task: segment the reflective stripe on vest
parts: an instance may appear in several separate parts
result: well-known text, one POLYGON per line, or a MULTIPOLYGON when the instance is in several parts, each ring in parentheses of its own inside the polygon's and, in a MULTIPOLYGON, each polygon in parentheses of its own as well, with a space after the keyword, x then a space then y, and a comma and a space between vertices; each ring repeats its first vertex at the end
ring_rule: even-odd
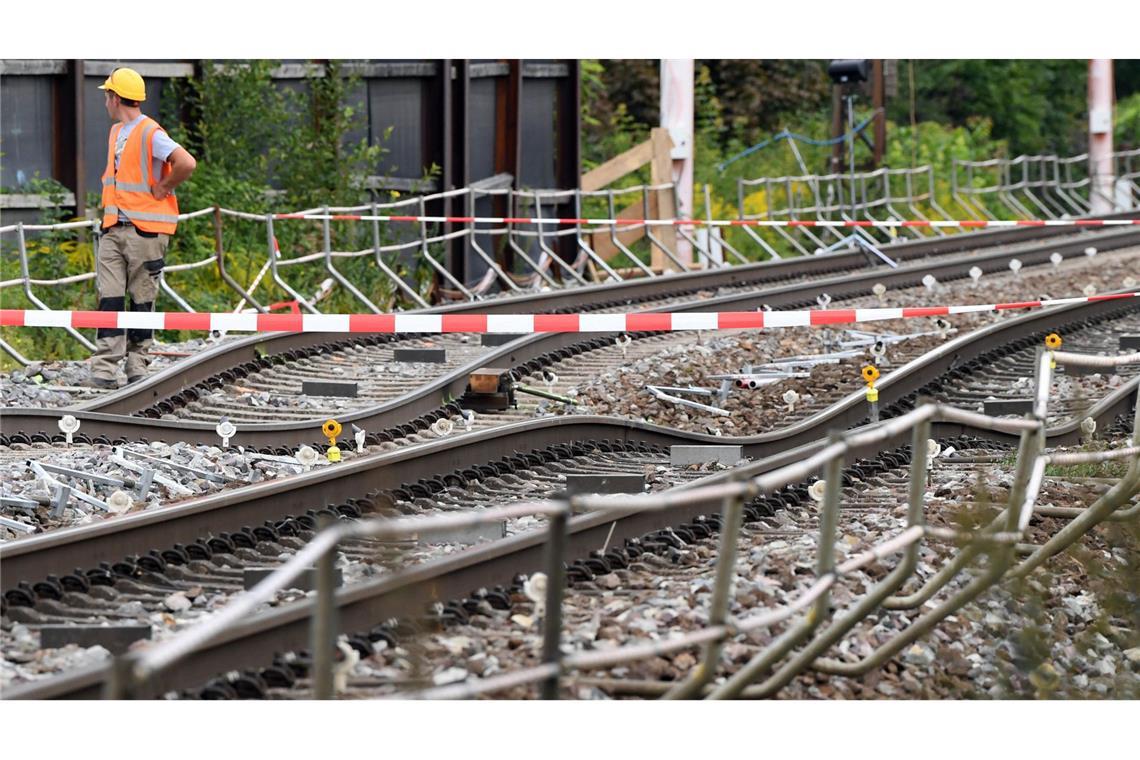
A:
MULTIPOLYGON (((178 216, 177 198, 172 193, 162 200, 153 198, 153 181, 151 166, 153 160, 152 139, 155 131, 162 128, 152 119, 145 117, 128 133, 116 171, 114 158, 115 141, 123 125, 114 125, 109 136, 107 167, 102 178, 104 215, 102 226, 106 228, 118 222, 120 211, 142 231, 173 234, 177 226, 178 216)), ((171 169, 169 163, 163 163, 162 177, 169 176, 171 169)))
POLYGON ((150 185, 142 183, 138 183, 116 182, 114 177, 102 179, 102 185, 105 187, 117 187, 118 189, 133 192, 145 192, 149 193, 151 190, 150 185))
POLYGON ((153 122, 144 121, 139 127, 146 127, 142 135, 142 149, 140 151, 140 167, 141 185, 149 190, 151 182, 150 174, 151 172, 151 149, 150 138, 157 124, 153 122))
POLYGON ((119 190, 132 192, 151 193, 151 185, 140 183, 114 182, 112 179, 111 184, 118 188, 119 190))
MULTIPOLYGON (((130 213, 130 219, 140 219, 144 221, 152 221, 176 223, 178 220, 178 215, 169 215, 135 211, 130 213)), ((103 210, 108 214, 118 214, 119 210, 116 206, 108 206, 103 210)))
POLYGON ((161 222, 165 222, 175 224, 178 222, 178 214, 173 215, 138 211, 128 211, 130 220, 137 220, 161 222))

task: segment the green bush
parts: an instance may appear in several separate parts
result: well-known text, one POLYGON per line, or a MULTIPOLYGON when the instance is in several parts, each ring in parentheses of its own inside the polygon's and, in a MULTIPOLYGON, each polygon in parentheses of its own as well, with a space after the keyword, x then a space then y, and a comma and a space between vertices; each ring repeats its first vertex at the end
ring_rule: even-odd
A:
MULTIPOLYGON (((81 272, 93 272, 94 260, 90 234, 70 230, 25 232, 29 274, 34 279, 56 279, 81 272)), ((0 328, 0 337, 28 358, 47 357, 78 359, 87 356, 86 349, 60 329, 30 331, 23 328, 0 328)), ((38 224, 54 224, 76 221, 63 201, 70 191, 55 179, 41 178, 38 174, 17 190, 21 193, 44 196, 50 205, 40 210, 38 224)), ((34 288, 36 295, 51 307, 63 309, 76 308, 80 303, 94 307, 94 288, 82 283, 54 288, 34 288), (88 289, 92 294, 89 302, 84 296, 88 289)), ((18 279, 21 275, 17 237, 13 234, 6 234, 0 238, 0 280, 18 279)), ((0 308, 11 309, 36 308, 19 287, 0 289, 0 308)), ((16 364, 6 353, 0 352, 0 368, 9 369, 16 364)))
MULTIPOLYGON (((1136 93, 1117 102, 1116 107, 1115 132, 1114 136, 1115 144, 1117 150, 1133 147, 1140 146, 1140 93, 1136 93)), ((1134 162, 1134 169, 1138 166, 1140 162, 1134 162)))

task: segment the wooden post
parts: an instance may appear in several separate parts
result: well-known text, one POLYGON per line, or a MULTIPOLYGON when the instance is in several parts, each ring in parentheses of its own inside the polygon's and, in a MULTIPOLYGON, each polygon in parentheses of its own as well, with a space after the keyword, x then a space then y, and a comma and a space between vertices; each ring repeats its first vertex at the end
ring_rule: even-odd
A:
MULTIPOLYGON (((451 174, 455 187, 467 187, 471 185, 469 150, 470 118, 469 114, 470 92, 470 62, 466 59, 456 59, 453 64, 455 76, 451 84, 451 123, 448 128, 451 132, 451 151, 448 158, 451 165, 451 174)), ((453 273, 461 280, 466 275, 466 262, 470 243, 467 238, 461 238, 453 241, 450 260, 453 273)), ((466 215, 467 210, 465 206, 459 208, 457 200, 452 207, 452 211, 458 211, 460 215, 466 215)), ((466 198, 461 201, 466 204, 466 198)))
MULTIPOLYGON (((453 134, 452 59, 442 59, 437 62, 438 72, 428 82, 421 118, 423 161, 425 167, 435 163, 440 169, 438 186, 440 191, 448 191, 455 187, 455 173, 452 159, 454 151, 453 134)), ((465 281, 461 241, 451 240, 446 245, 446 267, 460 282, 465 281)), ((427 213, 440 213, 445 216, 457 216, 453 198, 447 198, 432 204, 435 208, 429 208, 427 213)), ((443 234, 449 234, 454 231, 454 223, 448 222, 442 225, 443 234)))
MULTIPOLYGON (((667 128, 653 128, 649 139, 581 176, 580 188, 585 192, 601 190, 626 175, 648 164, 650 168, 650 185, 673 183, 672 139, 667 128)), ((674 194, 672 188, 649 193, 649 219, 671 219, 676 217, 674 194)), ((612 243, 608 229, 592 235, 591 248, 603 258, 608 259, 621 251, 612 243)), ((653 232, 655 238, 673 252, 677 252, 677 237, 675 229, 671 227, 657 227, 653 232)), ((641 197, 616 213, 618 219, 640 219, 646 215, 641 197)), ((645 236, 644 228, 619 228, 616 235, 625 246, 645 236)), ((654 246, 652 250, 651 266, 659 270, 669 269, 676 270, 676 265, 654 246)))
POLYGON ((872 165, 872 169, 878 168, 882 162, 885 151, 886 131, 885 98, 885 61, 881 59, 873 59, 872 76, 872 103, 877 112, 874 118, 874 141, 872 165))
MULTIPOLYGON (((619 253, 620 249, 611 241, 608 229, 593 233, 590 244, 591 248, 603 259, 608 260, 619 253)), ((644 229, 637 227, 619 227, 617 231, 617 238, 624 245, 629 246, 644 236, 644 229)), ((638 219, 644 216, 643 202, 639 199, 617 212, 617 219, 638 219)), ((650 218, 660 218, 657 194, 650 194, 650 218)))
MULTIPOLYGON (((831 135, 833 139, 838 138, 844 133, 843 120, 843 106, 842 89, 840 85, 834 84, 832 88, 832 122, 831 135)), ((839 174, 842 170, 845 152, 845 141, 840 140, 833 144, 830 168, 830 174, 839 174)))
POLYGON ((602 189, 623 176, 651 162, 653 158, 653 144, 651 140, 640 144, 599 166, 583 175, 581 179, 581 189, 588 192, 602 189))
MULTIPOLYGON (((580 65, 578 59, 567 60, 567 76, 561 79, 557 86, 556 117, 556 188, 562 190, 578 188, 581 175, 580 130, 580 65)), ((557 238, 557 249, 561 257, 568 262, 574 261, 578 252, 576 239, 568 234, 557 238)), ((573 204, 563 203, 558 206, 558 216, 568 217, 573 215, 573 204)), ((573 225, 564 225, 559 228, 563 230, 573 225)))
MULTIPOLYGON (((651 130, 652 156, 650 167, 650 183, 655 185, 673 182, 672 161, 671 152, 673 145, 667 128, 655 128, 651 130)), ((671 189, 656 191, 657 201, 657 219, 670 219, 675 217, 674 195, 671 189)), ((673 252, 677 251, 677 239, 676 230, 672 227, 660 227, 653 233, 663 244, 673 252)), ((663 271, 667 269, 676 270, 676 266, 660 251, 654 248, 651 254, 651 269, 663 271)))
MULTIPOLYGON (((518 190, 521 186, 521 162, 520 113, 522 78, 521 59, 512 59, 505 61, 508 65, 508 75, 496 81, 496 106, 495 173, 512 175, 512 188, 518 190)), ((507 196, 498 195, 493 200, 496 216, 509 216, 507 196)), ((514 272, 513 255, 509 247, 504 247, 501 264, 506 272, 514 272)))

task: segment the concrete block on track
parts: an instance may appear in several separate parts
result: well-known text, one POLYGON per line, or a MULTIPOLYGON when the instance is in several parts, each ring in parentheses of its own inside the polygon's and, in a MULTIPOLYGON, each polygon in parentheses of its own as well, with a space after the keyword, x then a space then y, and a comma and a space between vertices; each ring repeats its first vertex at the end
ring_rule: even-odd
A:
POLYGON ((302 393, 309 396, 325 396, 355 398, 358 396, 358 382, 314 380, 305 380, 302 384, 302 393))
POLYGON ((744 458, 742 445, 672 445, 670 449, 670 463, 674 466, 683 466, 696 464, 715 463, 732 466, 744 458))
POLYGON ((1064 374, 1071 377, 1087 376, 1097 374, 1102 374, 1107 372, 1112 373, 1112 368, 1086 366, 1073 364, 1059 364, 1064 374))
MULTIPOLYGON (((257 568, 245 568, 243 572, 243 585, 246 590, 253 588, 277 568, 269 567, 261 567, 257 568)), ((288 588, 294 588, 306 591, 314 591, 317 587, 317 573, 316 568, 309 568, 289 585, 288 588)), ((334 582, 337 587, 343 586, 343 576, 340 568, 334 568, 334 582)))
POLYGON ((446 349, 438 348, 396 348, 394 351, 394 360, 398 362, 421 363, 446 363, 446 349))
POLYGON ((989 416, 1021 415, 1032 412, 1033 408, 1033 401, 1030 399, 986 399, 984 402, 984 413, 989 416))
POLYGON ((582 494, 607 494, 640 493, 644 492, 645 484, 645 476, 640 474, 611 473, 613 474, 590 474, 566 475, 566 493, 571 496, 582 494))
POLYGON ((40 642, 42 649, 59 648, 72 644, 82 647, 101 646, 113 654, 121 654, 127 651, 132 643, 139 640, 149 640, 152 636, 152 627, 148 624, 132 624, 109 625, 74 625, 58 624, 44 625, 40 627, 40 642))
POLYGON ((423 544, 440 544, 444 543, 473 544, 485 540, 497 540, 506 537, 506 521, 497 521, 492 523, 445 531, 411 535, 411 539, 423 544))
POLYGON ((485 333, 481 335, 481 346, 488 347, 498 347, 514 341, 523 336, 522 334, 500 333, 485 333))

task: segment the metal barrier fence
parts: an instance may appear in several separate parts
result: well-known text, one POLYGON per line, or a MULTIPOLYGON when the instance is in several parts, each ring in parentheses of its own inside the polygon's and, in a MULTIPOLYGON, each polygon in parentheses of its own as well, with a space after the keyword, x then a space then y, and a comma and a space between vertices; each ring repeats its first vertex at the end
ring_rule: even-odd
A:
POLYGON ((318 582, 311 615, 312 685, 314 698, 333 698, 333 654, 336 647, 335 557, 338 544, 349 539, 422 535, 531 515, 546 517, 547 568, 543 617, 543 665, 481 679, 413 693, 423 698, 464 698, 539 682, 543 698, 557 698, 562 675, 570 671, 603 668, 698 646, 704 648, 700 662, 683 682, 660 684, 664 698, 771 696, 805 670, 852 677, 880 666, 1005 577, 1023 577, 1106 520, 1133 520, 1140 516, 1140 506, 1122 508, 1140 487, 1140 379, 1130 381, 1138 399, 1130 446, 1099 452, 1050 453, 1044 449, 1048 400, 1055 363, 1106 368, 1140 361, 1140 355, 1092 356, 1041 349, 1037 358, 1033 410, 1022 419, 1000 419, 929 402, 902 416, 855 431, 833 433, 827 445, 806 459, 754 478, 659 495, 603 496, 580 495, 450 516, 326 524, 312 541, 259 584, 203 623, 143 651, 117 658, 106 686, 107 697, 129 697, 161 671, 223 634, 316 563, 318 582), (707 627, 652 642, 569 655, 560 650, 565 551, 571 514, 594 509, 610 515, 702 505, 721 508, 721 535, 707 627), (729 594, 736 577, 736 549, 745 501, 806 479, 819 471, 823 481, 815 582, 784 608, 758 610, 734 619, 728 615, 729 594), (1014 476, 1005 508, 987 526, 972 531, 930 526, 923 517, 931 425, 938 420, 1019 435, 1014 476), (910 476, 905 529, 838 565, 834 554, 845 459, 856 451, 887 450, 911 436, 910 476), (828 659, 825 653, 875 610, 914 610, 926 604, 983 553, 989 562, 971 579, 865 658, 851 664, 828 659), (1036 506, 1047 465, 1101 461, 1111 458, 1131 459, 1126 475, 1085 509, 1036 506), (748 663, 710 691, 706 688, 716 677, 722 644, 733 636, 788 622, 788 627, 748 663), (901 554, 902 558, 890 572, 837 616, 831 609, 830 591, 856 570, 901 554), (922 541, 948 541, 959 545, 958 553, 913 593, 899 594, 915 573, 922 541), (1014 555, 1034 514, 1072 519, 1067 525, 1019 562, 1014 555))
MULTIPOLYGON (((475 301, 496 293, 509 293, 586 285, 596 281, 619 282, 631 276, 657 277, 663 274, 651 268, 618 236, 637 230, 679 270, 688 265, 645 225, 568 225, 541 221, 553 209, 572 205, 576 216, 580 216, 585 203, 604 203, 613 215, 616 203, 638 202, 649 216, 651 193, 663 190, 677 192, 672 184, 597 191, 514 191, 487 185, 350 207, 324 207, 304 210, 283 216, 324 215, 322 250, 286 258, 278 246, 275 225, 283 223, 279 214, 257 214, 216 207, 179 215, 180 222, 212 214, 215 246, 213 254, 193 262, 168 264, 160 278, 161 291, 180 311, 197 312, 191 298, 175 289, 168 275, 213 266, 221 280, 237 299, 234 311, 268 312, 271 306, 253 294, 267 278, 300 309, 318 315, 317 298, 304 294, 285 277, 288 270, 305 265, 321 267, 328 276, 326 285, 338 284, 367 311, 380 314, 381 308, 339 269, 335 262, 356 259, 370 259, 385 279, 412 307, 427 308, 430 304, 397 270, 396 259, 403 257, 426 263, 445 286, 441 291, 445 299, 475 301), (415 223, 416 234, 403 241, 382 244, 381 221, 371 220, 372 246, 357 251, 333 250, 330 216, 358 214, 372 216, 408 214, 423 217, 429 204, 449 200, 462 206, 473 220, 475 204, 485 198, 503 198, 508 204, 512 215, 527 213, 533 221, 490 225, 472 220, 451 231, 439 231, 427 222, 415 223), (256 274, 244 286, 227 267, 222 228, 226 217, 265 224, 266 257, 256 274), (486 269, 476 282, 461 282, 431 250, 432 246, 463 239, 486 269), (618 254, 607 260, 590 247, 590 238, 606 234, 618 254), (577 256, 568 261, 552 247, 565 238, 572 238, 577 256), (516 271, 508 271, 491 251, 495 245, 511 253, 516 271), (625 270, 615 266, 618 259, 626 261, 625 270)), ((0 234, 14 234, 21 276, 0 282, 0 297, 6 288, 18 288, 33 309, 52 310, 35 291, 37 287, 59 288, 95 280, 94 271, 54 278, 35 278, 30 274, 27 233, 77 231, 92 235, 94 255, 99 251, 100 221, 95 220, 54 224, 17 224, 0 227, 0 234)), ((706 266, 724 266, 702 245, 682 231, 706 266)), ((90 351, 95 346, 79 331, 65 326, 68 335, 90 351)), ((0 348, 26 366, 31 361, 0 339, 0 348)))
MULTIPOLYGON (((182 221, 212 215, 214 252, 198 261, 168 264, 160 278, 161 293, 181 311, 194 312, 202 305, 173 286, 171 275, 211 267, 236 300, 234 310, 265 312, 281 306, 254 295, 267 282, 286 295, 289 307, 320 315, 319 300, 337 285, 366 312, 381 313, 376 295, 338 269, 338 262, 365 260, 411 308, 428 308, 429 300, 399 271, 400 263, 423 262, 440 285, 439 300, 476 301, 497 294, 584 286, 596 282, 620 282, 631 277, 653 278, 692 268, 718 268, 764 256, 810 255, 854 244, 893 264, 877 247, 902 235, 917 239, 960 232, 998 216, 1055 220, 1088 213, 1092 182, 1085 170, 1087 157, 1023 156, 979 162, 956 161, 946 198, 930 166, 851 174, 809 175, 737 180, 739 220, 756 222, 756 227, 742 225, 732 240, 718 229, 703 237, 680 225, 663 229, 643 222, 655 219, 656 195, 677 189, 670 184, 589 191, 510 190, 498 179, 466 188, 350 207, 321 207, 288 214, 257 214, 215 207, 179 215, 182 221), (227 218, 265 225, 265 260, 244 284, 228 267, 222 229, 227 218), (286 258, 278 247, 275 224, 321 224, 321 249, 286 258), (363 217, 355 222, 371 226, 372 244, 359 250, 334 250, 331 223, 339 217, 363 217), (432 250, 453 242, 463 245, 483 270, 472 279, 460 279, 432 250), (304 266, 326 277, 316 295, 305 294, 287 275, 304 266), (506 206, 508 217, 482 218, 475 215, 476 204, 489 199, 506 206), (427 217, 427 209, 444 203, 464 210, 464 217, 427 217), (763 190, 765 207, 755 214, 746 211, 749 187, 763 190), (957 228, 938 224, 954 219, 945 208, 957 203, 968 220, 957 228), (382 226, 381 218, 414 217, 415 222, 382 226), (583 218, 588 210, 604 209, 607 219, 583 218), (559 209, 573 209, 573 219, 557 215, 559 209), (641 219, 621 218, 639 207, 641 219), (872 225, 835 228, 835 222, 872 225), (404 236, 389 242, 388 228, 404 236), (655 268, 648 263, 656 259, 664 266, 655 268)), ((91 235, 95 254, 99 244, 98 220, 47 225, 16 224, 0 227, 0 235, 15 234, 20 276, 0 282, 0 298, 8 288, 18 288, 32 309, 51 310, 34 288, 61 288, 94 280, 93 271, 43 279, 30 275, 27 233, 73 231, 91 235)), ((1139 149, 1115 153, 1119 206, 1132 209, 1140 205, 1139 149)), ((87 350, 94 350, 90 339, 68 325, 65 331, 87 350)), ((2 339, 0 348, 24 365, 31 361, 2 339)))
MULTIPOLYGON (((810 174, 737 180, 738 219, 746 220, 942 221, 960 218, 983 221, 1013 218, 1055 220, 1088 215, 1096 182, 1089 172, 1088 154, 1069 157, 1045 155, 974 161, 954 159, 949 178, 937 178, 932 166, 816 175, 810 174), (762 208, 750 208, 751 195, 762 190, 762 208), (957 208, 957 216, 946 209, 957 208)), ((744 234, 772 258, 794 252, 805 256, 852 242, 852 236, 874 245, 895 240, 899 230, 892 228, 859 227, 845 237, 841 230, 825 229, 818 233, 811 228, 794 226, 763 231, 744 228, 744 234)), ((1118 211, 1140 208, 1140 148, 1113 153, 1115 195, 1110 201, 1118 211)), ((949 233, 939 226, 902 228, 901 233, 916 239, 949 233)))
MULTIPOLYGON (((1065 158, 1049 155, 1021 156, 1011 159, 994 159, 986 161, 953 160, 952 196, 959 206, 974 219, 997 219, 999 214, 1048 219, 1068 218, 1089 213, 1094 193, 1098 193, 1096 175, 1089 171, 1090 162, 1086 154, 1065 158)), ((1110 206, 1123 210, 1136 207, 1140 198, 1136 181, 1140 174, 1133 168, 1140 160, 1140 149, 1112 153, 1114 185, 1114 196, 1106 199, 1110 206)))

